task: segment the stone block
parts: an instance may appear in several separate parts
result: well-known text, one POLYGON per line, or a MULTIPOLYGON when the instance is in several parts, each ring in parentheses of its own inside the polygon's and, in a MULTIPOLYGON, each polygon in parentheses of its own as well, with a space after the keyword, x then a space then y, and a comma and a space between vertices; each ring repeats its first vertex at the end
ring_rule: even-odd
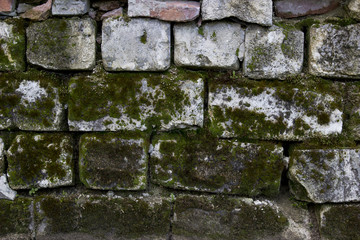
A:
POLYGON ((43 131, 59 131, 65 129, 65 109, 64 88, 60 80, 53 75, 35 71, 29 71, 25 73, 9 73, 0 75, 0 102, 2 103, 0 107, 0 129, 18 128, 22 130, 43 131))
POLYGON ((203 126, 203 102, 204 86, 201 74, 190 72, 177 72, 172 71, 166 74, 150 73, 124 73, 116 74, 94 75, 86 77, 73 78, 69 84, 70 97, 69 98, 69 126, 71 131, 107 131, 130 130, 139 130, 143 131, 152 129, 165 130, 195 126, 203 126))
POLYGON ((309 62, 309 72, 314 75, 326 77, 360 79, 360 24, 349 25, 344 27, 332 24, 324 24, 322 25, 313 25, 310 29, 310 39, 309 62))
POLYGON ((26 67, 25 58, 25 46, 26 42, 25 37, 25 29, 22 20, 15 20, 11 19, 11 20, 0 21, 0 71, 24 71, 26 67))
POLYGON ((272 19, 273 5, 271 0, 239 0, 235 1, 231 0, 203 0, 201 8, 202 13, 201 14, 203 20, 214 20, 223 19, 229 17, 235 17, 244 22, 254 23, 266 26, 272 26, 272 19))
POLYGON ((0 174, 4 173, 5 167, 5 147, 3 139, 0 136, 0 174))
POLYGON ((55 0, 53 1, 52 10, 52 15, 68 16, 71 15, 81 15, 86 14, 89 10, 90 4, 90 0, 55 0))
POLYGON ((80 179, 85 186, 92 189, 111 190, 142 190, 146 188, 147 180, 148 145, 144 139, 139 135, 132 134, 127 135, 123 134, 105 133, 107 134, 86 134, 81 136, 80 143, 79 169, 80 173, 80 179))
POLYGON ((184 195, 176 198, 174 209, 174 218, 172 226, 173 240, 194 239, 222 239, 226 240, 239 239, 268 239, 265 237, 274 236, 274 239, 283 239, 281 238, 275 238, 288 226, 288 220, 271 201, 264 201, 254 200, 247 198, 226 198, 219 196, 194 196, 184 195))
POLYGON ((2 0, 0 3, 0 13, 3 12, 7 13, 9 12, 13 12, 15 9, 16 4, 16 0, 2 0))
POLYGON ((360 177, 360 149, 305 149, 303 150, 294 150, 291 156, 289 169, 290 187, 292 193, 296 199, 318 203, 332 202, 336 203, 341 202, 345 202, 360 201, 360 184, 358 180, 360 177))
POLYGON ((170 34, 170 23, 163 22, 155 19, 134 19, 126 20, 122 18, 108 18, 103 21, 102 32, 102 42, 101 49, 104 68, 109 71, 164 71, 170 67, 170 45, 171 41, 170 34))
POLYGON ((175 42, 174 59, 176 65, 190 67, 201 67, 220 68, 238 70, 240 66, 239 60, 243 61, 244 51, 245 32, 242 28, 240 24, 227 22, 214 22, 204 24, 200 27, 197 27, 195 23, 177 24, 174 27, 175 42))
POLYGON ((347 120, 344 124, 344 129, 345 127, 348 131, 349 135, 351 136, 356 140, 360 140, 360 83, 358 82, 353 82, 349 83, 346 83, 347 87, 346 95, 347 97, 345 104, 346 115, 347 114, 349 116, 347 120))
POLYGON ((302 70, 303 66, 304 48, 304 33, 294 29, 285 29, 277 26, 273 26, 270 28, 265 28, 257 26, 253 26, 246 29, 245 48, 245 54, 243 66, 245 76, 256 79, 282 79, 292 75, 299 74, 302 70))
POLYGON ((348 3, 347 7, 351 16, 352 17, 358 20, 360 20, 360 0, 352 0, 348 3))
POLYGON ((7 153, 8 167, 9 183, 12 189, 50 188, 64 186, 68 186, 74 183, 74 171, 72 138, 67 135, 56 133, 37 134, 29 133, 25 133, 16 136, 7 153))
POLYGON ((222 84, 218 80, 214 79, 210 83, 209 101, 210 131, 218 136, 226 138, 233 137, 242 137, 256 139, 301 140, 316 137, 328 137, 342 132, 343 118, 343 102, 342 97, 343 89, 343 85, 322 80, 317 83, 308 85, 285 83, 253 81, 249 80, 239 81, 228 81, 227 84, 222 84))
POLYGON ((279 191, 282 171, 284 167, 282 149, 283 148, 271 143, 246 143, 235 140, 220 140, 215 138, 208 134, 196 134, 192 132, 180 134, 163 134, 154 137, 150 153, 150 165, 152 181, 166 187, 178 189, 222 193, 238 194, 248 196, 255 196, 260 195, 273 196, 277 195, 279 191))
POLYGON ((95 65, 95 54, 96 42, 95 40, 96 26, 94 21, 90 19, 82 19, 72 18, 70 19, 52 19, 42 22, 32 23, 27 29, 27 60, 32 64, 40 66, 47 69, 58 70, 91 70, 95 65))
POLYGON ((165 21, 183 22, 192 21, 199 17, 200 13, 200 3, 195 1, 190 1, 156 0, 128 0, 128 15, 131 17, 147 17, 156 18, 165 21))
POLYGON ((2 173, 0 173, 0 199, 14 200, 16 196, 17 193, 11 189, 8 183, 6 175, 2 173))
POLYGON ((340 5, 341 0, 320 0, 316 1, 310 0, 278 0, 274 2, 274 7, 276 16, 284 18, 294 18, 303 16, 319 14, 323 14, 335 9, 340 5))

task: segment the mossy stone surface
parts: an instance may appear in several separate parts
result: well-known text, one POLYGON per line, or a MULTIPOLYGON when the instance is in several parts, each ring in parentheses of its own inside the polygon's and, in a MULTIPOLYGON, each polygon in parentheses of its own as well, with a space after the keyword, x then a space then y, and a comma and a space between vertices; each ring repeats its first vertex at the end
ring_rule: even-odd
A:
POLYGON ((254 196, 258 195, 275 196, 279 193, 281 175, 284 167, 282 151, 282 147, 271 143, 247 143, 234 140, 220 140, 209 134, 190 132, 184 132, 180 134, 176 133, 162 134, 154 137, 150 154, 151 159, 150 164, 152 180, 153 182, 167 187, 179 189, 222 193, 239 194, 245 196, 254 196))
POLYGON ((192 126, 203 126, 203 118, 204 86, 201 73, 173 69, 164 74, 156 73, 122 73, 114 74, 100 73, 89 76, 80 76, 71 79, 69 83, 69 126, 71 131, 106 131, 129 130, 138 130, 143 131, 155 129, 160 130, 167 130, 192 126))
POLYGON ((130 135, 115 133, 94 133, 81 135, 80 144, 79 165, 80 179, 85 186, 92 189, 113 190, 142 190, 146 188, 147 180, 148 144, 144 137, 139 134, 130 134, 130 135))
POLYGON ((354 139, 359 140, 360 140, 360 83, 356 82, 349 82, 351 83, 346 83, 346 96, 347 96, 345 104, 345 112, 349 117, 349 119, 345 122, 345 126, 348 131, 348 132, 354 139))
POLYGON ((174 218, 172 230, 174 239, 223 239, 227 240, 238 239, 250 240, 261 239, 271 236, 277 236, 288 226, 288 220, 270 201, 262 201, 245 198, 228 198, 220 196, 196 196, 184 195, 176 198, 174 209, 174 218))
POLYGON ((12 143, 7 153, 8 167, 9 183, 11 188, 16 189, 47 188, 72 185, 74 182, 74 171, 72 138, 68 135, 57 133, 48 133, 40 134, 24 133, 17 136, 12 143))
POLYGON ((25 47, 26 43, 25 36, 25 31, 24 22, 19 19, 7 19, 9 20, 0 21, 0 71, 24 71, 26 67, 25 56, 25 47))
POLYGON ((0 175, 4 172, 5 168, 5 148, 3 139, 0 136, 0 175))

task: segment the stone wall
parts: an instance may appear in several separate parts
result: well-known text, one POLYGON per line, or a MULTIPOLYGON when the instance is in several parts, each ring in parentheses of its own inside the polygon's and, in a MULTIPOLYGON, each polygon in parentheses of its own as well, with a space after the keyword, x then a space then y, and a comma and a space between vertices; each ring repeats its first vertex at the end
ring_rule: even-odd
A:
POLYGON ((188 240, 201 239, 298 240, 355 240, 360 238, 360 33, 360 1, 311 0, 212 0, 190 1, 144 0, 110 0, 100 1, 78 0, 1 0, 0 8, 0 239, 51 239, 159 239, 188 240))

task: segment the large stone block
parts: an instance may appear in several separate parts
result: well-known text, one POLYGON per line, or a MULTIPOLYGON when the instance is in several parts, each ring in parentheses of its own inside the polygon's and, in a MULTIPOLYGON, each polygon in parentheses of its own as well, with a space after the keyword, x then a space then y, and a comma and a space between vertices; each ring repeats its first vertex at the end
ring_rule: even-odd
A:
POLYGON ((288 220, 271 201, 262 201, 245 198, 226 198, 219 196, 194 196, 184 195, 176 198, 174 209, 174 218, 172 227, 173 239, 177 240, 192 239, 222 239, 226 240, 239 239, 265 239, 270 236, 274 236, 274 239, 283 239, 281 238, 275 238, 288 226, 288 220))
POLYGON ((304 45, 304 33, 298 30, 292 29, 285 29, 280 27, 274 26, 270 28, 265 28, 257 26, 253 26, 246 29, 245 48, 245 54, 243 66, 245 76, 257 79, 281 79, 291 75, 299 74, 302 70, 303 65, 304 45))
POLYGON ((90 5, 90 0, 55 0, 53 1, 52 10, 52 15, 62 15, 60 16, 67 15, 65 16, 74 15, 82 15, 87 13, 89 9, 90 5))
POLYGON ((50 19, 46 21, 33 23, 27 28, 27 58, 30 63, 47 69, 60 70, 91 70, 95 64, 96 43, 95 38, 96 29, 95 22, 90 19, 82 19, 72 18, 70 19, 50 19))
POLYGON ((81 137, 80 142, 80 150, 79 163, 80 179, 85 186, 92 189, 113 190, 142 190, 146 188, 147 180, 148 145, 144 139, 139 135, 129 135, 121 134, 108 133, 104 134, 86 134, 81 137))
POLYGON ((198 67, 204 67, 221 68, 237 70, 240 66, 239 60, 242 61, 244 54, 244 49, 245 33, 240 24, 227 22, 216 22, 212 23, 207 23, 200 27, 197 27, 195 23, 183 24, 176 24, 174 27, 175 43, 174 58, 175 64, 179 66, 198 67))
POLYGON ((72 79, 69 84, 70 97, 69 98, 69 126, 71 131, 106 131, 129 130, 139 130, 143 131, 155 128, 159 130, 167 130, 192 126, 203 126, 203 100, 204 88, 201 74, 189 72, 174 72, 172 71, 166 74, 148 73, 144 74, 132 73, 110 74, 76 78, 72 79))
POLYGON ((12 189, 48 188, 71 185, 74 183, 73 162, 73 153, 72 140, 70 136, 56 133, 36 134, 27 133, 16 136, 7 153, 8 167, 9 183, 12 189))
POLYGON ((343 116, 343 103, 342 99, 343 85, 334 83, 327 81, 321 81, 313 85, 304 86, 297 84, 270 82, 261 82, 248 80, 228 82, 226 85, 219 83, 215 80, 210 83, 209 101, 210 131, 221 137, 242 137, 258 139, 299 140, 315 137, 327 137, 333 134, 338 134, 342 132, 343 116))
POLYGON ((360 177, 360 149, 310 149, 306 150, 294 150, 291 156, 289 170, 290 186, 291 191, 298 200, 309 201, 317 203, 334 202, 343 202, 360 201, 360 185, 359 181, 360 177))
POLYGON ((22 20, 7 20, 5 21, 0 21, 0 71, 24 71, 26 66, 25 59, 25 46, 26 42, 25 37, 25 29, 22 20))
POLYGON ((103 21, 102 32, 102 42, 101 49, 104 68, 109 71, 164 71, 170 67, 170 43, 171 39, 170 34, 170 23, 163 22, 155 19, 136 19, 126 20, 122 18, 108 18, 103 21))
POLYGON ((4 74, 0 75, 0 129, 17 128, 22 130, 43 131, 57 131, 65 129, 65 110, 64 87, 60 80, 52 75, 41 72, 30 71, 26 73, 10 74, 4 74))
POLYGON ((185 22, 194 20, 199 17, 200 11, 200 3, 195 1, 190 1, 158 0, 128 0, 128 15, 131 17, 147 17, 156 18, 164 21, 185 22))
POLYGON ((266 26, 272 26, 272 17, 273 5, 271 0, 240 0, 236 1, 230 0, 203 0, 201 8, 202 8, 202 16, 203 20, 214 20, 221 19, 229 17, 236 17, 240 20, 251 23, 255 23, 266 26))
POLYGON ((193 131, 186 134, 164 134, 157 136, 153 139, 150 154, 151 159, 150 164, 152 180, 153 182, 167 187, 179 189, 223 193, 239 194, 249 196, 263 195, 274 196, 279 192, 281 176, 284 165, 283 160, 282 147, 269 143, 245 143, 234 140, 219 140, 208 134, 195 134, 193 131))
POLYGON ((350 12, 351 17, 356 18, 354 19, 360 20, 360 1, 358 0, 351 0, 348 4, 349 14, 350 12))
POLYGON ((349 25, 344 27, 332 24, 324 24, 322 25, 313 25, 310 29, 310 39, 309 62, 309 70, 311 74, 326 77, 335 77, 360 79, 360 24, 349 25))

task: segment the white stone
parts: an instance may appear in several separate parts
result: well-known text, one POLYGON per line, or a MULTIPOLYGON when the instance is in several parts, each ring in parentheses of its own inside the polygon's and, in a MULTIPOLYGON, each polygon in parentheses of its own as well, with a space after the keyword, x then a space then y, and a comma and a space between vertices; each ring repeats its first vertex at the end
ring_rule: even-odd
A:
POLYGON ((348 4, 348 8, 350 12, 350 15, 354 18, 358 20, 360 20, 360 0, 351 0, 348 4))
POLYGON ((52 7, 52 15, 82 15, 88 12, 89 10, 90 4, 90 0, 54 0, 52 7))
POLYGON ((170 67, 170 25, 171 24, 154 19, 137 19, 125 20, 122 18, 108 18, 103 21, 102 32, 102 44, 101 48, 104 67, 106 70, 113 71, 164 71, 170 67))
POLYGON ((5 164, 4 159, 5 161, 4 157, 5 151, 4 147, 5 149, 4 143, 1 137, 0 139, 0 172, 1 174, 4 170, 5 164))
POLYGON ((197 27, 195 23, 181 24, 176 24, 174 28, 175 42, 174 60, 176 65, 180 66, 201 67, 222 68, 235 70, 239 69, 240 65, 239 60, 242 61, 244 54, 244 47, 245 33, 240 24, 227 22, 216 22, 212 23, 207 23, 200 27, 197 27))
POLYGON ((13 200, 15 199, 17 193, 9 187, 6 176, 4 174, 0 174, 0 199, 4 199, 13 200))
POLYGON ((255 23, 266 26, 272 26, 272 17, 273 5, 271 0, 202 0, 202 16, 203 20, 214 20, 221 19, 229 17, 236 17, 241 20, 246 22, 255 23))
POLYGON ((273 25, 271 28, 266 28, 255 26, 251 26, 246 30, 245 45, 245 56, 243 66, 245 76, 257 79, 267 79, 284 78, 290 75, 298 74, 302 71, 304 50, 304 33, 296 30, 287 30, 273 25))

